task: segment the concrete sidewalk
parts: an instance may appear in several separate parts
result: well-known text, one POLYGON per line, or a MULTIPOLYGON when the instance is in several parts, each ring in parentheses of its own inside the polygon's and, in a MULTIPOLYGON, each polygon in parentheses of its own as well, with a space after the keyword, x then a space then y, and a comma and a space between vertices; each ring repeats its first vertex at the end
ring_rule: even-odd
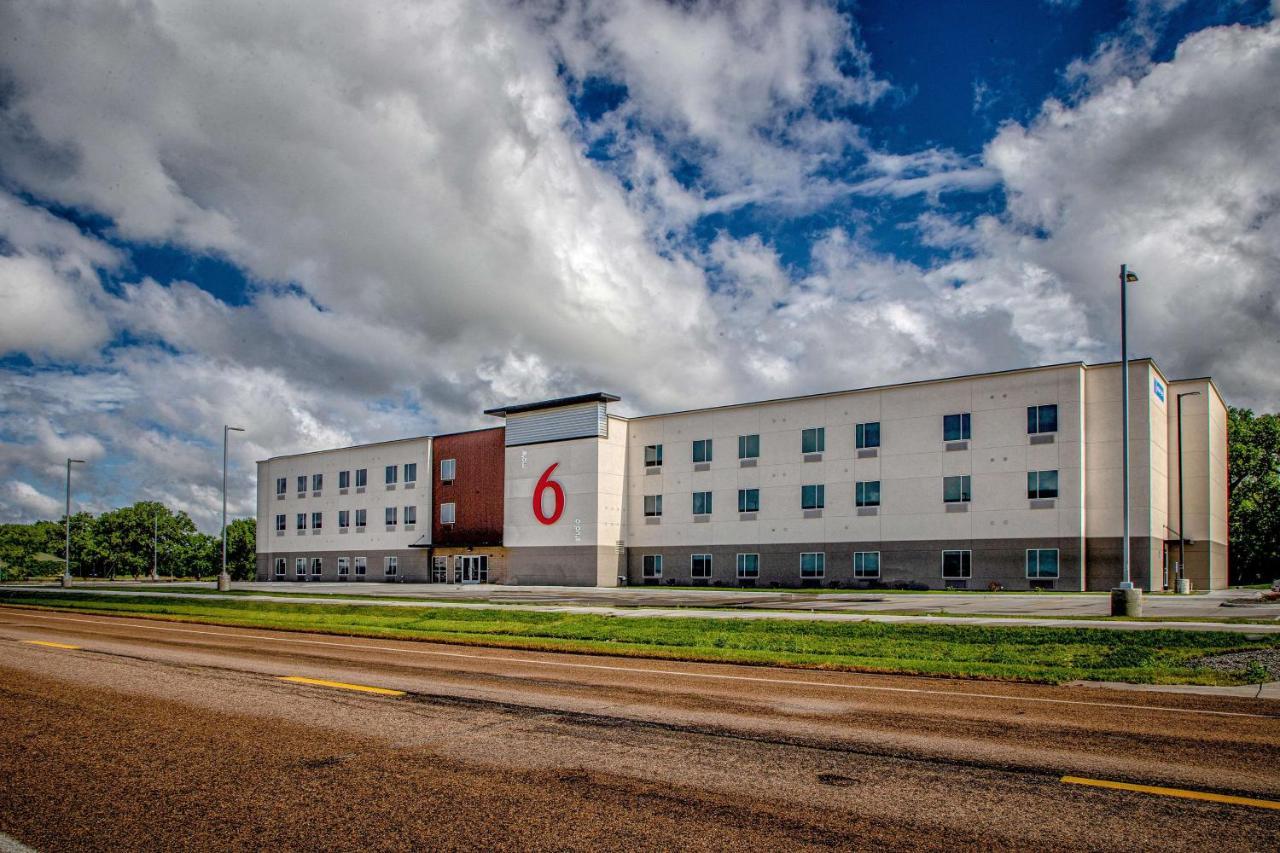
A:
MULTIPOLYGON (((252 601, 258 599, 287 603, 398 607, 442 607, 464 609, 489 609, 509 607, 539 612, 599 615, 623 618, 779 619, 837 622, 871 622, 897 624, 974 625, 1020 627, 1085 628, 1119 630, 1153 630, 1222 631, 1257 635, 1280 633, 1280 624, 1224 623, 1177 620, 1151 622, 1050 618, 985 616, 907 615, 856 612, 792 606, 786 609, 699 609, 687 606, 665 607, 641 606, 620 607, 607 605, 527 603, 501 600, 469 601, 424 598, 420 600, 349 598, 332 593, 295 595, 243 596, 213 593, 184 592, 177 584, 166 584, 166 591, 146 589, 103 589, 100 584, 64 589, 51 585, 25 585, 0 585, 0 589, 23 589, 74 596, 87 594, 204 600, 252 601)), ((717 607, 704 602, 702 608, 717 607)), ((1036 594, 1026 598, 1040 599, 1036 594)))

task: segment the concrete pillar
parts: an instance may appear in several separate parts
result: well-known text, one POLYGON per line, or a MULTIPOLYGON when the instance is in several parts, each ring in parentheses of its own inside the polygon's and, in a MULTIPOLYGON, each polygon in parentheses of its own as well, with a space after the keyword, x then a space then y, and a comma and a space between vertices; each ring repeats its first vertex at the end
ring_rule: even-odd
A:
POLYGON ((228 573, 219 573, 217 580, 217 590, 220 592, 226 592, 230 590, 230 578, 228 573))
POLYGON ((1113 588, 1110 595, 1111 611, 1112 616, 1140 617, 1142 613, 1142 590, 1138 588, 1113 588))

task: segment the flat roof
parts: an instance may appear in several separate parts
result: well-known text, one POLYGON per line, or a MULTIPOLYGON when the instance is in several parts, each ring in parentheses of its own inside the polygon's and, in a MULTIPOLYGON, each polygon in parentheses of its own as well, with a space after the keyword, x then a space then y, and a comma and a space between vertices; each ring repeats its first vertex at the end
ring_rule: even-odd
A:
POLYGON ((535 402, 488 409, 484 410, 484 414, 503 417, 508 415, 585 403, 594 402, 606 403, 620 401, 619 396, 602 392, 589 393, 535 402))
MULTIPOLYGON (((1119 365, 1119 361, 1090 364, 1080 361, 1067 362, 937 378, 885 384, 752 401, 634 416, 624 419, 637 420, 772 404, 836 396, 847 394, 869 392, 931 384, 975 379, 984 377, 1076 367, 1088 369, 1119 365)), ((1136 357, 1129 360, 1131 364, 1149 363, 1164 377, 1163 373, 1152 357, 1136 357)))

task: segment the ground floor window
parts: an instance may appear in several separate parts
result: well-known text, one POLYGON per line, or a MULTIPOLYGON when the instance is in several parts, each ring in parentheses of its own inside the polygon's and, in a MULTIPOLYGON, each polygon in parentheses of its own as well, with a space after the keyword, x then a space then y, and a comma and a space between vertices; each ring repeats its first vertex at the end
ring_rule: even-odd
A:
POLYGON ((320 576, 322 573, 322 558, 316 557, 311 559, 311 574, 314 576, 320 576))
POLYGON ((350 561, 348 557, 339 557, 337 560, 337 572, 339 576, 347 576, 349 573, 349 567, 350 561))
POLYGON ((448 579, 448 562, 447 557, 438 556, 433 558, 431 579, 433 583, 447 583, 448 579))
POLYGON ((942 575, 944 579, 967 579, 972 577, 971 556, 971 550, 943 550, 942 555, 942 575))
POLYGON ((853 557, 854 571, 854 578, 880 578, 880 552, 855 552, 853 557))
POLYGON ((274 574, 278 577, 283 577, 286 573, 286 559, 282 557, 279 557, 274 559, 274 574))
POLYGON ((354 573, 358 576, 364 576, 366 573, 367 564, 366 557, 362 556, 354 557, 354 573))
POLYGON ((691 557, 691 574, 694 579, 710 579, 712 576, 712 554, 693 554, 691 557))
POLYGON ((1026 576, 1030 579, 1057 579, 1059 575, 1059 549, 1027 549, 1026 554, 1026 576))
POLYGON ((661 555, 644 555, 642 559, 642 574, 644 578, 662 578, 663 558, 661 555))
POLYGON ((825 553, 821 552, 805 552, 800 555, 800 572, 801 578, 822 578, 825 574, 825 553))
POLYGON ((306 559, 302 557, 298 557, 295 561, 295 574, 299 577, 304 577, 306 573, 306 559))
POLYGON ((759 555, 752 553, 741 553, 736 556, 737 565, 736 568, 738 578, 743 579, 751 579, 758 578, 759 574, 759 555))
POLYGON ((394 556, 388 556, 384 558, 384 574, 389 577, 392 576, 396 576, 398 572, 398 557, 394 556))

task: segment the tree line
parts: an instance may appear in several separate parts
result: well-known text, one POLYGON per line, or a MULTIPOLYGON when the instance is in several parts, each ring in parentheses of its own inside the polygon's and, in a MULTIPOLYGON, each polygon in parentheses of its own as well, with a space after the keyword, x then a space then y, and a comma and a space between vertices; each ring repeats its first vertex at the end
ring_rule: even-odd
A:
MULTIPOLYGON (((199 532, 186 512, 171 510, 160 502, 143 501, 94 516, 86 511, 71 515, 71 573, 78 578, 163 577, 194 578, 215 576, 221 569, 221 538, 199 532)), ((62 575, 65 563, 66 529, 64 520, 0 525, 0 570, 5 580, 62 575)), ((227 568, 233 579, 253 579, 256 571, 256 526, 253 519, 238 519, 227 524, 227 568)))
POLYGON ((1280 414, 1254 414, 1250 409, 1230 408, 1228 416, 1230 571, 1232 584, 1268 582, 1280 578, 1280 414))

